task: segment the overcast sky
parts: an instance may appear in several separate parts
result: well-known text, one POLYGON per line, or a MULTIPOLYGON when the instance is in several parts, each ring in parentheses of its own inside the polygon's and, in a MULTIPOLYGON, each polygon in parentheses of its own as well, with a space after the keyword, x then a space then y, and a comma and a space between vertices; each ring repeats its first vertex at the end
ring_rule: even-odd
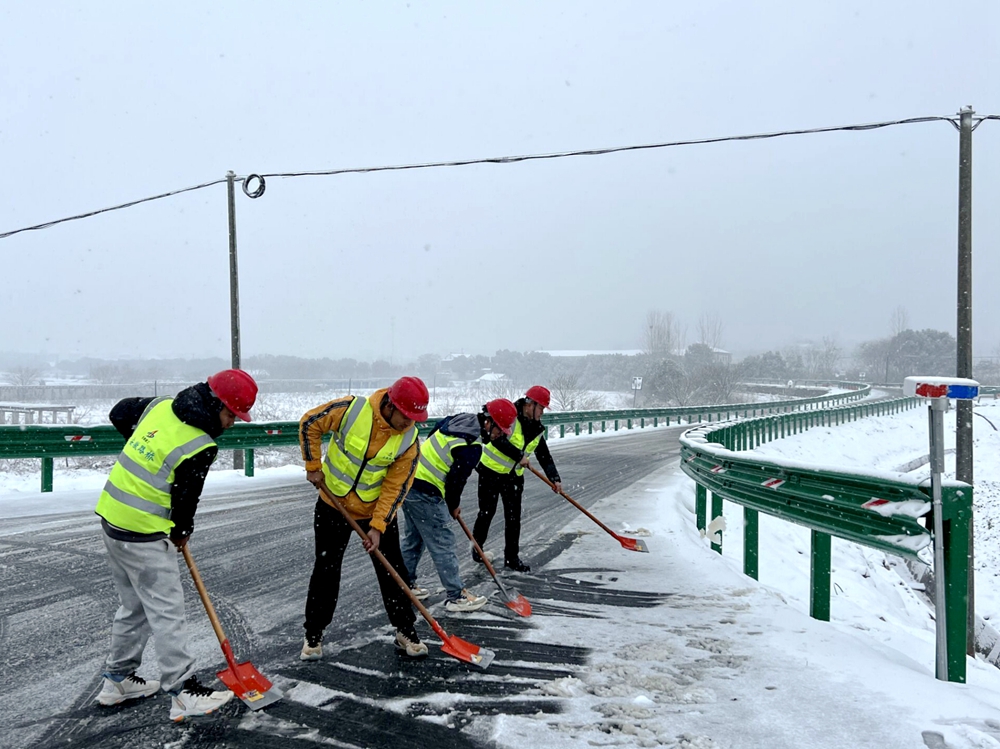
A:
MULTIPOLYGON (((994 0, 955 2, 797 2, 199 3, 4 3, 0 16, 0 233, 236 174, 321 170, 552 152, 953 114, 967 104, 981 114, 1000 114, 1000 5, 994 0)), ((824 134, 511 164, 271 180, 258 201, 236 194, 243 353, 401 359, 426 352, 637 348, 648 310, 673 311, 695 340, 699 315, 716 314, 724 324, 723 346, 742 353, 835 335, 844 346, 888 334, 892 311, 905 306, 911 327, 955 331, 958 134, 947 121, 864 132, 824 134)), ((225 356, 229 354, 228 239, 224 184, 0 241, 0 350, 75 356, 225 356)), ((1000 348, 1000 299, 986 296, 1000 269, 1000 121, 985 121, 974 139, 974 335, 977 356, 1000 348)))

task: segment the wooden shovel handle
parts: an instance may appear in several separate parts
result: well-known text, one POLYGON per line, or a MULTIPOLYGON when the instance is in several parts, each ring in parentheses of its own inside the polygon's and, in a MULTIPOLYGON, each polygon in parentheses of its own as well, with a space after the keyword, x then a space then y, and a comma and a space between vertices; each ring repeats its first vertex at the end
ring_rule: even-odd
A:
MULTIPOLYGON (((560 490, 558 493, 608 533, 617 539, 621 537, 602 522, 585 508, 567 494, 560 490)), ((527 468, 539 478, 545 482, 550 488, 555 489, 554 484, 542 473, 529 464, 527 468)))
MULTIPOLYGON (((386 569, 437 634, 444 640, 448 640, 448 634, 437 622, 423 604, 415 596, 406 582, 378 549, 374 549, 371 553, 377 558, 386 569)), ((350 516, 344 507, 334 495, 325 486, 321 485, 318 488, 320 492, 331 505, 340 512, 343 517, 363 540, 367 540, 368 536, 355 519, 350 516)))
POLYGON ((455 518, 459 523, 473 545, 476 551, 492 577, 506 597, 510 597, 509 593, 498 577, 494 567, 492 565, 481 547, 475 539, 474 536, 460 515, 455 518))
POLYGON ((186 543, 182 548, 182 552, 186 563, 190 572, 196 588, 205 608, 213 628, 221 645, 224 644, 227 639, 222 629, 220 622, 212 604, 194 560, 186 543))
POLYGON ((475 539, 474 536, 460 515, 455 518, 458 522, 469 539, 472 543, 475 550, 492 576, 496 579, 496 571, 484 553, 483 550, 475 539))

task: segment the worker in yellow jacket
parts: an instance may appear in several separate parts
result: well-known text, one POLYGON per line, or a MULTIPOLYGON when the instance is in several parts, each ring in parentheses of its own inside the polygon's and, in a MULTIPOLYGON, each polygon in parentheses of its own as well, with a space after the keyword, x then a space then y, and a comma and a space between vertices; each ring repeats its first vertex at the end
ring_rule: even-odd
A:
MULTIPOLYGON (((308 480, 317 487, 324 486, 368 534, 363 546, 369 553, 377 548, 405 581, 407 574, 400 552, 397 512, 413 480, 419 454, 415 422, 426 421, 429 394, 422 380, 414 377, 402 377, 389 388, 377 390, 370 397, 349 396, 329 402, 307 412, 300 421, 299 439, 308 480), (321 451, 321 438, 328 433, 332 435, 324 458, 321 451)), ((338 599, 343 556, 353 531, 345 518, 320 494, 315 509, 314 527, 316 556, 306 601, 304 644, 299 658, 314 661, 322 657, 322 634, 332 620, 338 599)), ((412 657, 426 656, 428 648, 416 635, 414 613, 409 598, 379 561, 372 558, 386 612, 396 630, 395 647, 412 657)))

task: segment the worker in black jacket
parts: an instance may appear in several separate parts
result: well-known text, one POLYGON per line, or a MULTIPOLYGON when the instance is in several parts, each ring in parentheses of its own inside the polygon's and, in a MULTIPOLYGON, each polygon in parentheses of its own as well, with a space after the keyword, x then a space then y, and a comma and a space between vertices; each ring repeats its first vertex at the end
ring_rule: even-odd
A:
POLYGON ((171 694, 170 719, 176 722, 212 713, 234 696, 230 690, 216 691, 201 684, 195 675, 195 658, 186 633, 184 601, 176 552, 185 547, 193 531, 194 517, 208 471, 218 452, 216 439, 239 418, 248 422, 258 389, 252 377, 242 370, 229 369, 212 375, 207 381, 185 389, 173 398, 126 398, 115 405, 108 417, 126 440, 100 496, 95 511, 100 516, 111 573, 120 602, 111 627, 111 645, 98 702, 106 706, 153 695, 161 688, 171 694), (136 674, 150 635, 155 638, 161 681, 145 680, 136 674))
MULTIPOLYGON (((521 572, 529 572, 531 567, 520 559, 519 544, 524 469, 533 453, 558 494, 561 490, 561 480, 545 440, 546 428, 541 422, 541 417, 551 401, 548 389, 536 385, 527 390, 525 397, 515 401, 518 417, 511 435, 484 445, 478 470, 479 476, 478 492, 479 510, 473 532, 476 542, 483 548, 499 501, 503 501, 505 530, 504 564, 506 568, 521 572)), ((473 548, 473 560, 481 561, 473 548)))

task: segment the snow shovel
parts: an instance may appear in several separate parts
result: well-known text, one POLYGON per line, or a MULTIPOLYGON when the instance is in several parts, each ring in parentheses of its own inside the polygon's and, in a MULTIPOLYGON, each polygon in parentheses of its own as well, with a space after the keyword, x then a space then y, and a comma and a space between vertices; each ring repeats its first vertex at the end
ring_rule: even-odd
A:
POLYGON ((524 596, 514 591, 509 591, 499 579, 494 568, 462 518, 459 514, 456 519, 472 543, 477 553, 498 586, 505 599, 505 605, 516 613, 523 617, 529 617, 532 612, 531 604, 524 596))
MULTIPOLYGON (((577 502, 564 492, 560 491, 559 494, 587 516, 618 541, 626 549, 639 552, 648 552, 649 551, 644 542, 640 539, 634 539, 621 536, 613 531, 577 502)), ((555 489, 553 483, 543 474, 530 465, 526 466, 539 478, 545 482, 550 488, 555 489)))
POLYGON ((229 668, 218 672, 217 677, 252 710, 259 710, 281 699, 282 692, 276 687, 249 662, 236 663, 230 643, 225 635, 189 549, 186 543, 182 548, 182 552, 198 592, 220 644, 229 668))
MULTIPOLYGON (((483 669, 488 668, 495 656, 494 652, 464 640, 456 636, 449 635, 433 617, 423 604, 415 597, 408 584, 392 566, 379 550, 375 549, 371 552, 387 570, 442 641, 441 649, 445 654, 483 669)), ((348 513, 340 502, 326 487, 322 485, 318 487, 320 492, 341 514, 363 541, 369 538, 357 522, 348 513)))

